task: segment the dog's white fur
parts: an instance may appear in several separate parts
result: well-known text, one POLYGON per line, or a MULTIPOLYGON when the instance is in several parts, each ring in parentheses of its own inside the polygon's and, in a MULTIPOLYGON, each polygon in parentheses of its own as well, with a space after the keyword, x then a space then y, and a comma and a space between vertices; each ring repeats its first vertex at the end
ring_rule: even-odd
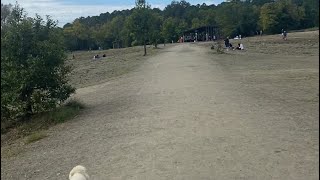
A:
POLYGON ((88 176, 87 171, 85 167, 80 165, 79 165, 75 167, 70 171, 69 176, 69 180, 89 180, 89 174, 88 176))

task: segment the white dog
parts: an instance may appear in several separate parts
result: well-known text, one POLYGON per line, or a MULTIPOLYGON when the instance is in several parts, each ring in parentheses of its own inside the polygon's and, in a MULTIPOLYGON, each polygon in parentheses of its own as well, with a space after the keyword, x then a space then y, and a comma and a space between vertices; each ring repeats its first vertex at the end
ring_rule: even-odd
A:
POLYGON ((80 165, 79 165, 75 167, 71 170, 71 171, 69 175, 69 180, 89 180, 89 174, 88 176, 87 171, 85 167, 80 165))

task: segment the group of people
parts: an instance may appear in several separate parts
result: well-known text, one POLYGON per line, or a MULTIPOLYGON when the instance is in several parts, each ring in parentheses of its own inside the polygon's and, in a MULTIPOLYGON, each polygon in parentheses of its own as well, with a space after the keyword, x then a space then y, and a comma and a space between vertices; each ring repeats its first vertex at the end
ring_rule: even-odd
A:
POLYGON ((242 39, 242 36, 241 35, 237 35, 234 39, 242 39))
MULTIPOLYGON (((100 58, 99 55, 95 55, 94 57, 93 55, 93 59, 97 59, 100 58)), ((104 53, 102 57, 106 57, 106 53, 105 55, 104 53)))
POLYGON ((242 43, 238 43, 238 46, 236 47, 232 47, 234 46, 230 43, 229 38, 228 36, 224 41, 225 42, 225 46, 227 49, 228 51, 228 49, 237 50, 244 50, 244 47, 242 43))
POLYGON ((260 31, 256 31, 256 35, 258 35, 262 36, 263 32, 261 29, 260 31))

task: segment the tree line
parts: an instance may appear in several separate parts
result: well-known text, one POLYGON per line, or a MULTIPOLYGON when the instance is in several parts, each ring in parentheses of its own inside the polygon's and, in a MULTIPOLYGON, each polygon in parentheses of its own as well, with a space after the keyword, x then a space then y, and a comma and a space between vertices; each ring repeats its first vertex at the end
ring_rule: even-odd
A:
POLYGON ((178 1, 173 1, 162 10, 149 6, 145 0, 137 0, 135 8, 119 11, 110 12, 103 13, 98 16, 86 17, 81 17, 76 19, 71 23, 67 23, 63 28, 63 33, 65 37, 67 50, 80 50, 97 49, 100 47, 104 49, 135 46, 135 45, 152 44, 156 46, 159 42, 163 43, 167 43, 172 41, 176 42, 186 30, 203 26, 218 26, 222 36, 234 36, 240 34, 243 36, 250 36, 261 30, 267 34, 281 33, 281 29, 290 30, 302 29, 319 26, 319 0, 230 0, 217 5, 210 5, 202 4, 192 5, 188 2, 184 0, 178 1), (138 32, 139 29, 145 31, 141 40, 141 32, 138 32))

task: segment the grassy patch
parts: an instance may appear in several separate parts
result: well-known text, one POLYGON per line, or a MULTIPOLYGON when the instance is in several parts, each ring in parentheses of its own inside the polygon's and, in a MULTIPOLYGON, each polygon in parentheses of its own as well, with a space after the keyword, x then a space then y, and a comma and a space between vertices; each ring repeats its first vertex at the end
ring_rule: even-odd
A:
POLYGON ((85 107, 82 103, 75 101, 70 101, 65 104, 51 111, 47 112, 40 113, 33 116, 28 120, 21 122, 17 122, 8 129, 1 129, 2 133, 1 141, 1 145, 9 143, 14 140, 28 136, 26 142, 27 143, 36 141, 45 137, 42 131, 48 129, 48 128, 57 124, 65 122, 73 118, 85 107))
MULTIPOLYGON (((90 51, 77 51, 70 53, 68 59, 67 64, 72 66, 72 71, 69 77, 71 85, 77 88, 87 87, 88 86, 100 84, 108 81, 112 79, 128 73, 138 68, 145 60, 154 55, 160 52, 164 49, 163 45, 158 45, 158 48, 147 46, 147 56, 143 56, 143 47, 141 46, 117 49, 102 50, 90 51), (98 59, 92 59, 93 56, 98 54, 101 56, 106 53, 106 56, 98 59), (72 55, 76 55, 73 60, 72 55)), ((166 47, 171 47, 171 45, 167 45, 166 47)))
POLYGON ((84 108, 84 105, 76 101, 71 101, 69 102, 60 108, 58 108, 55 110, 44 115, 44 118, 51 120, 51 122, 56 123, 62 123, 70 119, 71 119, 77 115, 80 110, 84 108))
POLYGON ((319 30, 319 27, 311 27, 313 28, 309 28, 300 30, 293 30, 287 31, 291 33, 294 32, 301 32, 314 31, 319 30))
POLYGON ((37 141, 46 137, 47 137, 47 134, 45 132, 39 131, 40 132, 35 132, 26 137, 26 142, 27 144, 37 141))
POLYGON ((19 127, 23 132, 23 130, 27 132, 32 132, 49 128, 51 126, 56 124, 65 122, 73 118, 78 114, 80 110, 84 108, 84 106, 82 103, 75 101, 70 101, 65 104, 57 108, 52 111, 46 112, 33 116, 29 123, 28 122, 19 127))

